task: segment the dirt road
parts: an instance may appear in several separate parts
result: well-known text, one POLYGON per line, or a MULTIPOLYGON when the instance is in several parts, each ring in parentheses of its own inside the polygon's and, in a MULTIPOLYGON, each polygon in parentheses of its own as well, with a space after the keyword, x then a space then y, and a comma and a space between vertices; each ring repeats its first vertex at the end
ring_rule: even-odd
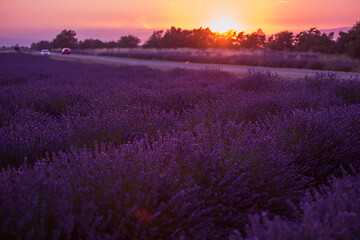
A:
POLYGON ((340 77, 348 79, 351 78, 360 78, 360 73, 327 71, 316 70, 302 69, 280 68, 258 67, 233 65, 215 64, 190 63, 180 62, 165 61, 155 60, 139 59, 127 58, 104 56, 84 55, 76 54, 66 55, 62 55, 58 53, 52 53, 51 58, 62 60, 67 60, 99 63, 119 65, 138 65, 157 68, 166 69, 172 68, 193 69, 207 69, 205 68, 217 69, 228 72, 237 73, 246 73, 250 71, 270 72, 277 74, 281 76, 293 77, 306 76, 313 76, 317 73, 330 74, 334 74, 340 77))

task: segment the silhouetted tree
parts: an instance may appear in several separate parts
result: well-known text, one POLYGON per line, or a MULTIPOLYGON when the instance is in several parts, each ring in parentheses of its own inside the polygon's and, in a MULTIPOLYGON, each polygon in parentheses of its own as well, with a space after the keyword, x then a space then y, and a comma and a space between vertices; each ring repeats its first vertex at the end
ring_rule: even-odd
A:
POLYGON ((187 40, 189 36, 190 31, 184 30, 184 31, 180 28, 171 27, 171 28, 167 30, 161 39, 161 47, 168 48, 176 48, 187 47, 187 40))
POLYGON ((264 48, 265 46, 266 36, 260 27, 256 32, 254 32, 251 34, 247 34, 243 40, 242 39, 241 44, 240 46, 243 48, 253 49, 260 48, 264 48))
POLYGON ((110 42, 105 42, 104 45, 105 48, 117 48, 118 47, 118 43, 114 41, 108 41, 110 42))
POLYGON ((80 41, 78 44, 78 47, 81 49, 91 49, 100 48, 104 48, 104 46, 105 46, 103 42, 98 39, 85 39, 84 41, 80 41))
POLYGON ((294 41, 294 36, 292 32, 287 31, 283 31, 278 33, 273 36, 269 37, 268 42, 268 47, 273 50, 283 51, 284 50, 292 50, 294 46, 293 47, 294 41))
MULTIPOLYGON (((321 32, 315 28, 311 28, 310 30, 301 32, 295 37, 292 32, 284 31, 278 33, 268 38, 267 43, 265 33, 260 29, 250 34, 246 34, 243 32, 229 31, 224 34, 213 33, 209 28, 201 28, 189 30, 173 27, 165 31, 154 31, 142 47, 149 48, 178 48, 185 47, 201 49, 210 48, 233 48, 237 49, 244 48, 253 49, 266 47, 270 49, 279 51, 286 50, 309 51, 325 53, 344 53, 356 58, 360 58, 360 20, 347 32, 340 32, 340 36, 336 42, 332 40, 334 33, 326 34, 321 32)), ((32 44, 30 48, 39 50, 45 49, 69 47, 72 48, 78 47, 82 49, 91 48, 113 48, 120 47, 127 48, 138 47, 140 42, 139 38, 132 35, 122 36, 120 40, 116 42, 115 41, 103 42, 97 39, 87 39, 78 43, 76 37, 76 32, 72 30, 63 30, 52 42, 46 41, 42 41, 32 44)))
POLYGON ((216 38, 214 33, 208 28, 203 28, 201 27, 197 29, 193 29, 190 33, 187 40, 188 44, 187 46, 193 48, 198 48, 202 49, 212 47, 214 47, 215 39, 216 38))
POLYGON ((18 44, 17 44, 14 46, 13 47, 16 52, 20 52, 20 48, 18 44))
POLYGON ((127 35, 129 36, 122 36, 120 40, 117 42, 119 47, 122 48, 135 48, 139 46, 140 40, 138 37, 131 35, 127 35))
POLYGON ((60 34, 59 33, 53 41, 53 47, 56 48, 62 48, 66 47, 71 48, 75 48, 77 44, 77 39, 75 38, 76 34, 76 32, 72 30, 63 30, 60 34))
POLYGON ((216 43, 215 44, 217 48, 227 48, 225 49, 232 48, 236 48, 237 46, 237 35, 236 31, 230 30, 228 32, 221 34, 215 34, 216 38, 215 36, 216 43))
POLYGON ((48 42, 50 41, 46 41, 42 40, 44 41, 40 41, 36 43, 32 43, 31 45, 31 49, 41 50, 44 49, 51 49, 52 47, 52 43, 48 42))
POLYGON ((296 36, 296 45, 295 43, 296 50, 301 51, 309 51, 325 53, 333 53, 335 50, 335 43, 332 39, 334 35, 334 33, 330 33, 329 35, 324 34, 326 33, 321 34, 321 32, 315 28, 312 28, 308 31, 304 31, 300 33, 296 36))
POLYGON ((145 43, 142 47, 147 48, 161 48, 161 42, 163 34, 163 33, 162 29, 161 31, 154 31, 152 35, 150 37, 145 43))
POLYGON ((246 38, 245 32, 243 31, 238 33, 237 34, 234 41, 233 46, 234 44, 234 48, 240 48, 242 44, 242 43, 246 38))
POLYGON ((347 33, 345 32, 341 32, 339 33, 340 37, 337 39, 336 44, 336 48, 338 53, 344 53, 355 58, 360 58, 360 21, 358 21, 347 33))

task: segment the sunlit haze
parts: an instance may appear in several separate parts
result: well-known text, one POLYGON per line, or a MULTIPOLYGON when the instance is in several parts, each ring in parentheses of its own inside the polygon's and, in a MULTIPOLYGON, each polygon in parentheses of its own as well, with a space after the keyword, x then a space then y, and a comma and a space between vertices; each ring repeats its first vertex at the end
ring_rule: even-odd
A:
POLYGON ((220 18, 215 20, 209 25, 208 25, 211 30, 215 32, 224 33, 231 30, 241 30, 246 28, 241 26, 240 25, 239 23, 232 20, 227 17, 220 17, 220 18))
POLYGON ((320 29, 326 29, 346 27, 351 27, 359 18, 360 0, 354 0, 225 0, 221 1, 215 0, 200 0, 196 1, 190 0, 134 0, 130 1, 112 0, 20 0, 0 0, 0 38, 37 40, 42 39, 50 40, 63 29, 73 29, 78 33, 77 38, 82 39, 91 37, 106 40, 116 40, 127 33, 137 35, 143 40, 149 36, 153 30, 167 29, 172 26, 190 29, 201 27, 210 27, 212 31, 224 32, 231 29, 238 31, 252 32, 261 27, 265 33, 269 34, 284 30, 298 31, 316 27, 320 29))

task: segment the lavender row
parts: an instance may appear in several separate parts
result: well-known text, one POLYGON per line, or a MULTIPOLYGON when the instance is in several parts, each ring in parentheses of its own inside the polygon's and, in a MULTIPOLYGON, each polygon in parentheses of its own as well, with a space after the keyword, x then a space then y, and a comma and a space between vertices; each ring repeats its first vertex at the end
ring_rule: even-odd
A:
POLYGON ((309 69, 322 70, 343 71, 347 72, 359 70, 359 62, 349 59, 335 59, 332 57, 328 57, 313 53, 290 52, 268 51, 258 51, 211 49, 204 50, 182 49, 138 49, 90 49, 79 51, 79 53, 88 54, 93 54, 107 56, 112 56, 145 59, 154 59, 172 61, 206 63, 225 64, 252 66, 258 66, 282 68, 288 68, 309 69))
POLYGON ((360 226, 360 191, 360 179, 358 173, 354 176, 348 175, 340 179, 332 178, 328 185, 324 185, 319 189, 312 192, 309 191, 302 200, 300 207, 298 210, 300 216, 296 221, 285 220, 278 216, 270 217, 268 213, 264 212, 260 215, 254 215, 249 217, 250 223, 246 229, 247 237, 244 237, 238 230, 234 230, 233 234, 230 235, 229 239, 234 240, 246 240, 285 239, 292 239, 296 240, 305 239, 358 239, 360 226))
POLYGON ((304 78, 294 81, 282 80, 273 75, 257 73, 243 77, 238 77, 215 70, 207 70, 202 72, 178 70, 163 72, 141 67, 125 67, 113 68, 96 65, 88 65, 64 63, 60 65, 54 61, 23 55, 19 62, 12 65, 7 61, 10 67, 3 67, 5 81, 1 90, 1 130, 2 142, 1 167, 9 165, 20 166, 26 156, 29 163, 45 156, 46 152, 64 150, 71 146, 81 147, 85 145, 91 146, 96 142, 107 142, 119 145, 146 136, 154 136, 159 131, 163 133, 176 130, 187 131, 199 124, 209 124, 220 121, 225 122, 257 121, 267 115, 288 112, 298 109, 315 109, 359 103, 360 87, 358 80, 342 81, 330 76, 318 76, 314 78, 304 78))
MULTIPOLYGON (((232 234, 234 228, 243 231, 249 215, 263 211, 289 219, 299 219, 298 213, 293 208, 305 194, 305 190, 316 183, 316 177, 308 173, 309 168, 313 167, 314 172, 324 173, 328 167, 327 175, 334 174, 341 175, 340 166, 352 163, 358 168, 357 158, 346 152, 342 162, 324 161, 315 162, 317 169, 298 158, 299 152, 292 152, 291 146, 295 148, 302 147, 305 154, 309 143, 305 137, 297 144, 281 144, 278 138, 290 138, 294 136, 292 132, 281 133, 268 128, 267 124, 281 124, 277 118, 267 120, 264 126, 247 123, 237 124, 231 121, 225 125, 218 123, 208 128, 201 124, 190 132, 174 133, 159 137, 156 141, 148 138, 119 146, 95 145, 95 149, 73 149, 65 153, 60 152, 35 163, 35 166, 23 165, 17 169, 6 169, 1 174, 1 234, 6 238, 19 238, 62 239, 80 238, 97 239, 150 239, 186 237, 190 239, 216 238, 221 239, 232 234)), ((343 112, 342 122, 349 118, 356 108, 350 107, 344 111, 337 108, 321 113, 318 119, 332 117, 343 112)), ((336 133, 334 127, 330 131, 338 143, 343 139, 341 133, 336 133)), ((331 142, 317 147, 326 154, 331 142)), ((340 149, 331 153, 340 156, 345 152, 340 149)), ((303 112, 302 120, 310 115, 303 112)), ((346 146, 355 150, 359 146, 346 146)), ((350 125, 358 124, 355 119, 350 125)), ((338 144, 329 148, 342 147, 338 144)), ((300 117, 298 112, 293 118, 300 117)))

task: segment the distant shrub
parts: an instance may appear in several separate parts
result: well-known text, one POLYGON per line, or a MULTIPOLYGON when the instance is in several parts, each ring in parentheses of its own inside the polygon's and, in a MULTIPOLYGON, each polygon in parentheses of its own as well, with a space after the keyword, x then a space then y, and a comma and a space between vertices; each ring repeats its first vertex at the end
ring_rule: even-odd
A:
POLYGON ((347 72, 353 71, 353 69, 354 69, 352 65, 343 64, 334 66, 333 65, 333 69, 336 71, 340 71, 347 72))
POLYGON ((286 68, 290 68, 294 66, 294 62, 291 60, 286 60, 284 63, 283 67, 286 68))
POLYGON ((312 69, 320 70, 324 70, 328 68, 327 64, 325 62, 321 61, 311 61, 307 63, 307 68, 312 69))
POLYGON ((348 72, 352 71, 356 68, 356 64, 352 62, 339 60, 330 62, 332 69, 336 71, 341 71, 348 72))
POLYGON ((258 66, 260 62, 260 60, 254 59, 251 59, 247 60, 245 65, 254 66, 258 66))
POLYGON ((272 84, 276 77, 277 76, 270 73, 262 73, 258 72, 241 78, 233 82, 232 82, 231 86, 249 91, 250 90, 259 90, 272 84))
POLYGON ((234 57, 234 61, 233 59, 234 64, 242 65, 246 65, 246 62, 248 58, 244 56, 238 56, 234 57))
POLYGON ((306 65, 307 67, 308 61, 306 60, 300 60, 302 61, 297 61, 293 63, 293 66, 296 68, 305 68, 306 65))

